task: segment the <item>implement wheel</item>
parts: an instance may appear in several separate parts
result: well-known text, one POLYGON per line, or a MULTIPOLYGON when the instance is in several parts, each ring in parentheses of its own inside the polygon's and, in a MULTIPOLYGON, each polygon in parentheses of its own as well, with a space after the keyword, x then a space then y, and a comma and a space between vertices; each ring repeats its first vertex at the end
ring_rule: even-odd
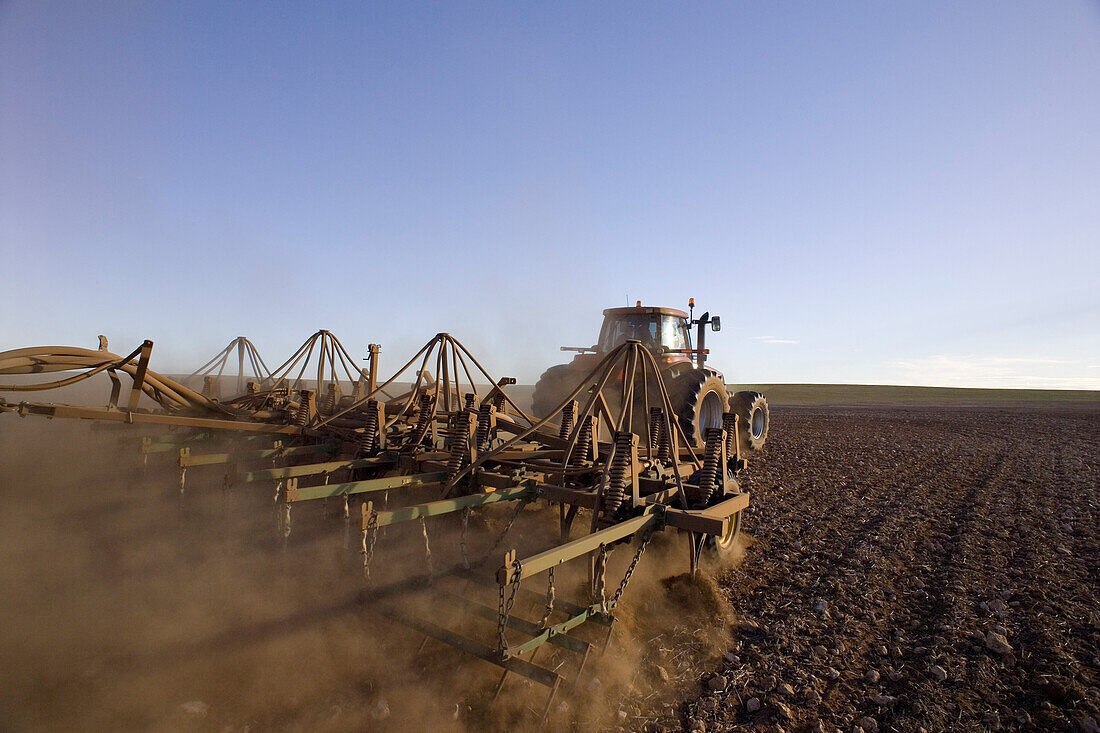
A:
POLYGON ((721 553, 725 553, 733 548, 740 533, 742 513, 739 511, 732 516, 728 530, 720 537, 710 538, 716 549, 721 553))

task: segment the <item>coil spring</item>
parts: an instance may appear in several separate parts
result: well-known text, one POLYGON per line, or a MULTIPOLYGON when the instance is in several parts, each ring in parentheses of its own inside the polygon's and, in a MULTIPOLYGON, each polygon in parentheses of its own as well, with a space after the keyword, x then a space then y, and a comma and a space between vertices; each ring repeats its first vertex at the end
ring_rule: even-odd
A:
POLYGON ((559 432, 559 437, 564 440, 567 439, 573 428, 574 422, 574 413, 576 406, 576 401, 570 401, 564 407, 561 414, 561 424, 559 432))
POLYGON ((586 418, 582 421, 578 436, 578 440, 571 458, 571 463, 575 465, 582 463, 587 460, 591 452, 592 440, 592 424, 591 420, 586 418))
POLYGON ((497 411, 502 411, 505 405, 506 399, 505 395, 501 392, 498 392, 492 396, 492 403, 497 411))
POLYGON ((663 411, 662 412, 658 432, 657 460, 664 463, 669 463, 672 459, 672 446, 671 437, 668 431, 664 418, 663 411))
POLYGON ((652 407, 650 410, 649 437, 650 447, 651 451, 656 451, 660 443, 661 434, 663 425, 663 411, 658 407, 652 407))
POLYGON ((737 435, 736 425, 737 421, 737 414, 730 412, 723 415, 723 428, 726 432, 726 451, 728 456, 736 456, 738 447, 736 443, 737 435))
POLYGON ((325 396, 324 411, 327 413, 331 413, 335 411, 337 402, 337 389, 335 383, 329 383, 327 386, 325 396))
POLYGON ((476 408, 476 395, 468 392, 465 396, 465 400, 464 409, 469 410, 476 408))
POLYGON ((360 453, 364 455, 372 453, 376 449, 378 436, 379 424, 378 419, 377 400, 372 399, 367 402, 367 413, 365 419, 365 424, 360 443, 360 453))
POLYGON ((426 434, 433 416, 432 411, 432 400, 430 395, 422 394, 420 397, 418 419, 412 435, 412 440, 405 446, 409 450, 413 450, 421 444, 426 434))
POLYGON ((614 453, 608 472, 607 486, 603 498, 603 506, 608 514, 614 514, 619 508, 624 500, 627 476, 631 461, 631 450, 633 434, 627 431, 616 432, 614 453))
POLYGON ((282 408, 286 406, 289 400, 289 396, 287 388, 284 386, 282 387, 276 387, 271 390, 270 399, 273 406, 277 408, 282 408))
POLYGON ((476 447, 479 453, 488 449, 491 438, 490 432, 491 424, 491 418, 496 409, 492 404, 488 402, 480 406, 478 417, 478 421, 476 433, 476 447))
POLYGON ((699 486, 701 503, 705 505, 709 503, 714 493, 720 468, 722 443, 722 430, 718 428, 709 428, 706 432, 706 440, 703 466, 700 472, 699 486))
POLYGON ((302 390, 299 394, 300 401, 294 422, 298 427, 305 427, 309 421, 309 401, 310 393, 306 390, 302 390))
POLYGON ((448 428, 450 447, 450 454, 447 469, 447 480, 452 479, 462 468, 467 458, 467 451, 469 440, 468 414, 464 411, 459 411, 450 416, 448 428))

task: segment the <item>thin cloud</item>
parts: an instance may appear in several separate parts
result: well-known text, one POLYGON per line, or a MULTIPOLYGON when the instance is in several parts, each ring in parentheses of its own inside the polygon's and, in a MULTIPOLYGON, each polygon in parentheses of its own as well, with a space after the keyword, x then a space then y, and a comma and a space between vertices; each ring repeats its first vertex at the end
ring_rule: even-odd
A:
POLYGON ((800 342, 798 340, 777 338, 772 336, 754 336, 753 339, 763 343, 774 344, 796 344, 800 342))
POLYGON ((986 387, 1100 389, 1100 379, 1081 375, 1087 367, 1078 361, 1046 358, 936 354, 923 357, 891 360, 884 365, 893 373, 892 380, 896 383, 951 387, 986 387))

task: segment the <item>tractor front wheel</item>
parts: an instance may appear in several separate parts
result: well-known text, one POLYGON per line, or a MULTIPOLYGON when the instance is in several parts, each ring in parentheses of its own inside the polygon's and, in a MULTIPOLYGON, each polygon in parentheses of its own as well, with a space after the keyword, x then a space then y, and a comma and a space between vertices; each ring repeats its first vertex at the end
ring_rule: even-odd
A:
POLYGON ((738 429, 740 440, 740 447, 742 452, 756 451, 763 448, 766 441, 770 424, 770 412, 766 398, 762 393, 751 391, 737 392, 733 397, 731 407, 738 417, 739 424, 738 429))

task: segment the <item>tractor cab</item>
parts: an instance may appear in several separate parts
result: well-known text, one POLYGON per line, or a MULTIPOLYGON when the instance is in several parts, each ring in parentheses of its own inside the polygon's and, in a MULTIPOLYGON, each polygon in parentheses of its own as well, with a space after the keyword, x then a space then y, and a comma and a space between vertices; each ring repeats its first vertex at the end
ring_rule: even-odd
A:
MULTIPOLYGON (((590 347, 561 347, 561 351, 578 352, 569 363, 550 366, 536 383, 532 396, 532 412, 539 417, 550 415, 567 399, 574 399, 584 391, 581 381, 590 376, 603 359, 628 341, 637 341, 652 354, 668 399, 687 441, 697 446, 705 444, 707 429, 725 427, 725 419, 732 409, 741 421, 742 428, 737 434, 745 451, 762 449, 767 434, 768 414, 766 400, 761 393, 745 391, 730 395, 721 372, 707 364, 706 330, 721 331, 721 318, 706 312, 694 318, 694 299, 688 299, 689 312, 667 307, 646 307, 639 300, 635 307, 606 308, 598 342, 590 347), (690 331, 697 327, 694 340, 690 331)), ((651 400, 633 413, 644 422, 650 409, 659 403, 651 400)), ((644 426, 633 430, 638 436, 644 433, 644 426)))
POLYGON ((691 349, 690 321, 687 313, 676 309, 659 307, 624 307, 604 309, 604 319, 597 348, 598 353, 607 353, 630 339, 638 340, 655 353, 689 353, 691 349))

